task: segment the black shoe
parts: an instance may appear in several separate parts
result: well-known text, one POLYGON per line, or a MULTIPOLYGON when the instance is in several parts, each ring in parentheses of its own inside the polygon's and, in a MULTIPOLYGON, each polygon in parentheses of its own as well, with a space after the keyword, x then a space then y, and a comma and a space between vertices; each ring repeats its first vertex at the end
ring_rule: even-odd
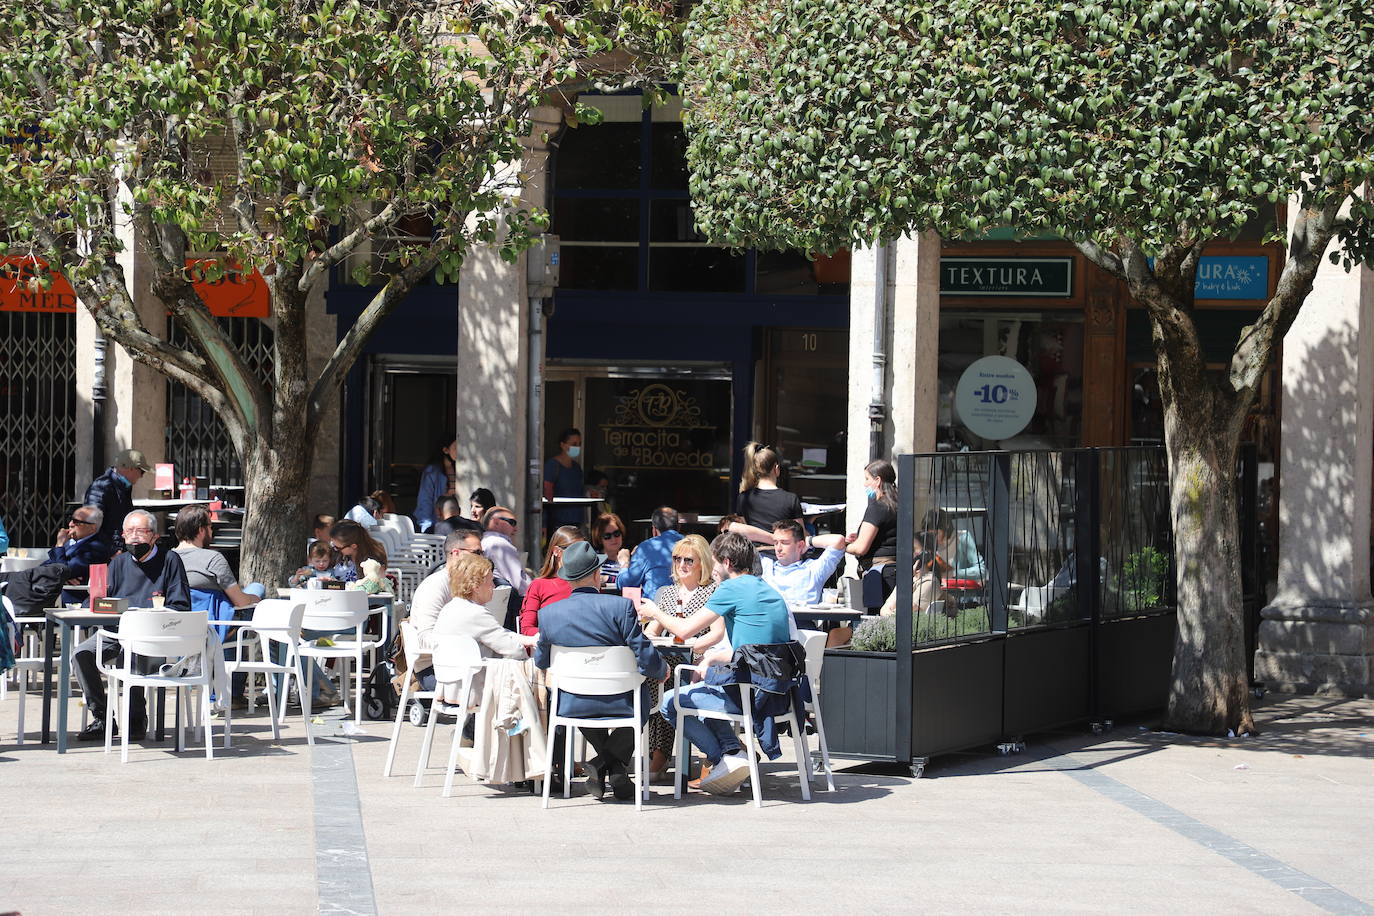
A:
POLYGON ((129 740, 135 742, 142 741, 146 738, 147 730, 147 721, 135 721, 129 725, 129 740))
POLYGON ((627 801, 633 799, 635 790, 635 785, 627 772, 622 769, 610 774, 609 783, 615 799, 619 801, 627 801))
MULTIPOLYGON (((105 741, 105 719, 103 713, 92 720, 84 729, 77 733, 76 740, 86 742, 105 741)), ((118 725, 113 725, 112 737, 118 737, 118 725)))
POLYGON ((599 800, 605 795, 605 773, 601 768, 591 763, 585 764, 586 774, 585 784, 589 795, 599 800))

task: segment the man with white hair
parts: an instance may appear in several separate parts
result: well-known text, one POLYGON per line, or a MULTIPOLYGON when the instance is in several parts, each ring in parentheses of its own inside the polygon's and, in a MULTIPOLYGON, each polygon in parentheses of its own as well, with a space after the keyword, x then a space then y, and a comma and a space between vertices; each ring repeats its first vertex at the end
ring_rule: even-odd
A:
MULTIPOLYGON (((109 563, 107 597, 127 599, 130 607, 150 607, 154 595, 161 595, 168 610, 187 611, 191 609, 190 592, 183 562, 175 551, 162 549, 157 545, 158 527, 155 517, 145 510, 137 509, 125 515, 121 532, 126 548, 109 563)), ((77 735, 78 740, 88 741, 105 740, 106 689, 95 658, 96 637, 92 636, 76 647, 74 656, 76 677, 81 685, 93 721, 77 735)), ((140 740, 146 735, 147 716, 143 688, 130 688, 129 739, 140 740)), ((105 663, 109 664, 118 660, 121 653, 117 643, 107 642, 103 650, 105 663)))

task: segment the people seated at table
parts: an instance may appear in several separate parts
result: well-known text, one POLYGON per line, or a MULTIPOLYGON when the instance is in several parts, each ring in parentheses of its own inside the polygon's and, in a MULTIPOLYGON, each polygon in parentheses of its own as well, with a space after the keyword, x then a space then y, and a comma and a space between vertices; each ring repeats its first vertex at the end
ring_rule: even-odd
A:
MULTIPOLYGON (((572 590, 570 597, 548 606, 541 615, 540 630, 534 657, 537 668, 548 669, 552 659, 552 647, 629 646, 637 658, 637 670, 648 679, 663 679, 668 666, 640 627, 633 604, 627 598, 599 593, 600 567, 604 559, 584 540, 566 546, 558 575, 568 581, 572 590)), ((580 730, 596 754, 586 765, 588 792, 595 798, 601 799, 608 784, 617 800, 631 800, 635 787, 628 774, 635 738, 630 728, 607 729, 587 728, 580 730)), ((593 719, 629 716, 633 711, 633 698, 629 692, 611 697, 559 693, 559 714, 593 719)), ((649 715, 647 684, 641 692, 641 709, 649 715)))
POLYGON ((761 545, 765 554, 771 554, 773 542, 772 525, 779 520, 790 519, 802 524, 802 511, 799 497, 778 485, 782 469, 779 453, 771 446, 750 441, 744 448, 744 466, 736 512, 744 517, 744 524, 729 529, 761 545))
POLYGON ((430 532, 435 535, 445 537, 458 530, 466 530, 475 532, 481 537, 482 529, 480 522, 464 517, 462 513, 462 506, 457 496, 449 495, 441 498, 435 506, 434 516, 436 520, 430 532))
MULTIPOLYGON (((522 659, 527 658, 527 650, 536 646, 537 637, 518 634, 504 628, 485 605, 492 600, 495 588, 493 563, 485 556, 461 552, 454 561, 450 573, 451 598, 440 611, 430 637, 431 647, 440 643, 448 636, 457 635, 470 637, 476 641, 484 658, 500 657, 522 659)), ((459 700, 456 690, 441 697, 446 702, 453 703, 459 700)))
MULTIPOLYGON (((177 553, 157 546, 158 527, 156 518, 150 512, 136 509, 126 515, 120 532, 127 550, 115 556, 109 565, 107 596, 126 599, 130 608, 147 608, 153 606, 153 596, 160 596, 166 610, 187 611, 191 610, 191 595, 182 559, 177 553)), ((95 656, 96 637, 92 635, 74 648, 74 670, 93 721, 76 737, 84 741, 105 740, 106 682, 99 670, 95 656)), ((128 723, 130 740, 141 740, 146 734, 147 716, 143 688, 131 688, 128 723)), ((111 640, 104 643, 102 660, 108 665, 116 663, 123 655, 118 643, 111 640)))
MULTIPOLYGON (((858 557, 860 572, 864 573, 873 568, 880 569, 883 599, 890 595, 897 581, 895 568, 897 527, 896 479, 894 466, 886 460, 876 459, 864 467, 863 476, 867 504, 862 521, 857 532, 846 548, 847 553, 858 557)), ((882 601, 875 601, 873 606, 880 606, 882 601)))
MULTIPOLYGON (((944 581, 949 575, 951 567, 937 550, 935 534, 925 531, 914 546, 912 607, 914 613, 924 613, 930 609, 933 602, 940 601, 947 616, 955 616, 957 609, 944 590, 944 581)), ((895 616, 896 610, 897 594, 895 590, 885 601, 880 610, 880 616, 895 616)))
MULTIPOLYGON (((559 453, 548 458, 543 468, 543 498, 547 501, 556 497, 573 498, 583 498, 583 469, 577 459, 581 454, 582 437, 579 429, 568 427, 559 433, 559 453)), ((579 506, 561 506, 549 505, 544 512, 545 524, 549 528, 581 524, 585 518, 585 509, 579 506)))
POLYGON ((674 548, 684 537, 678 530, 679 513, 669 506, 660 506, 651 513, 652 536, 635 548, 628 566, 618 577, 617 584, 622 590, 626 588, 639 588, 643 596, 653 596, 662 587, 672 583, 672 554, 674 548))
POLYGON ((547 546, 543 565, 538 576, 533 581, 523 597, 519 619, 519 632, 523 635, 536 635, 539 627, 538 620, 541 609, 550 604, 567 598, 571 590, 566 580, 558 576, 562 555, 567 546, 575 542, 583 542, 587 540, 586 532, 577 525, 566 525, 555 530, 547 546))
POLYGON ((520 553, 512 540, 518 529, 519 523, 514 511, 504 506, 493 506, 484 513, 482 520, 484 531, 482 538, 483 551, 494 563, 497 575, 511 583, 516 592, 522 597, 527 593, 533 578, 521 562, 520 553))
POLYGON ((808 605, 820 603, 825 585, 846 555, 844 549, 850 539, 846 535, 838 534, 807 536, 800 523, 793 519, 783 519, 774 523, 772 527, 775 557, 761 557, 762 579, 780 592, 790 605, 808 605), (805 557, 811 547, 822 548, 821 556, 814 558, 805 557))
POLYGON ((957 530, 950 514, 942 509, 936 508, 930 510, 924 515, 920 530, 934 533, 937 551, 950 567, 949 578, 976 580, 980 584, 986 577, 986 566, 978 550, 971 532, 961 529, 957 530))
POLYGON ((334 550, 327 539, 313 541, 307 549, 307 564, 297 569, 288 579, 289 586, 295 588, 307 587, 310 580, 317 578, 328 578, 337 560, 334 550))
POLYGON ((329 539, 337 558, 329 578, 345 582, 357 581, 362 575, 361 568, 364 561, 371 559, 377 561, 385 574, 387 556, 384 547, 374 539, 364 527, 355 521, 346 519, 334 523, 329 532, 329 539))
POLYGON ((595 549, 606 557, 602 567, 603 579, 603 586, 616 588, 619 575, 629 563, 631 553, 625 546, 625 527, 623 521, 615 513, 603 513, 598 515, 592 525, 590 541, 595 549))
MULTIPOLYGON (((659 589, 652 600, 664 612, 680 618, 687 618, 706 605, 716 586, 712 575, 713 565, 709 545, 702 536, 693 534, 684 537, 673 549, 673 582, 659 589)), ((649 741, 651 778, 662 778, 671 754, 674 731, 673 723, 666 721, 656 710, 662 694, 659 685, 652 684, 651 691, 655 712, 650 721, 649 741)), ((699 657, 710 647, 719 643, 725 636, 724 622, 718 621, 713 626, 694 635, 693 655, 699 657)), ((654 638, 664 632, 657 622, 650 622, 643 627, 647 635, 654 638)), ((685 659, 681 654, 673 653, 666 656, 671 671, 685 659)))
POLYGON ((446 436, 438 445, 434 459, 423 468, 413 516, 416 529, 421 532, 429 532, 435 521, 433 510, 439 499, 447 495, 454 495, 456 491, 456 464, 458 445, 456 438, 446 436))
POLYGON ((123 449, 116 454, 111 465, 89 485, 82 500, 83 505, 95 505, 101 510, 103 517, 100 533, 102 540, 110 544, 115 551, 125 549, 120 527, 129 512, 133 510, 132 488, 152 467, 142 452, 136 449, 123 449))
MULTIPOLYGON (((726 533, 712 541, 713 577, 718 584, 705 606, 687 618, 676 618, 657 608, 641 609, 641 614, 649 617, 666 630, 684 639, 723 619, 727 637, 733 652, 752 645, 775 645, 790 642, 793 628, 788 604, 774 588, 749 572, 753 568, 756 551, 751 542, 740 534, 726 533)), ((683 721, 687 739, 705 755, 711 771, 700 780, 700 788, 712 794, 730 794, 748 778, 748 762, 731 724, 720 720, 702 719, 689 714, 683 721)), ((671 692, 662 702, 661 712, 666 721, 675 722, 678 708, 741 713, 738 690, 703 682, 671 692)), ((708 665, 722 665, 731 661, 732 652, 717 648, 707 652, 702 661, 708 665)), ((776 747, 767 750, 774 757, 776 747)))

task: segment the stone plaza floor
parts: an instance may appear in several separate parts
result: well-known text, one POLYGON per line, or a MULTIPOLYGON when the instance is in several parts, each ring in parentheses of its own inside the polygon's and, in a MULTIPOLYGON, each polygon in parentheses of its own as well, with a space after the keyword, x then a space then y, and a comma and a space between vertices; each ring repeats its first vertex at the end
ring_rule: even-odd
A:
MULTIPOLYGON (((440 798, 445 739, 422 789, 411 786, 421 731, 406 724, 395 777, 382 778, 389 724, 365 722, 363 736, 341 737, 336 715, 317 728, 314 752, 306 746, 298 716, 275 745, 263 717, 235 719, 235 746, 207 762, 198 745, 179 755, 153 743, 132 746, 129 765, 97 746, 77 745, 64 757, 37 742, 38 703, 28 700, 29 742, 16 746, 17 697, 0 704, 0 780, 8 830, 0 848, 0 913, 222 914, 520 912, 624 913, 1043 912, 1374 913, 1374 701, 1270 696, 1259 711, 1261 737, 1215 741, 1157 733, 1128 722, 1101 736, 1070 730, 1029 737, 1023 754, 967 753, 935 759, 922 779, 839 771, 834 794, 817 785, 811 803, 802 803, 788 755, 765 768, 763 810, 754 810, 746 793, 724 800, 693 792, 678 803, 663 785, 637 816, 632 804, 593 801, 575 783, 572 798, 543 809, 529 793, 479 785, 459 775, 455 797, 440 798)), ((835 760, 842 771, 862 762, 835 760)))

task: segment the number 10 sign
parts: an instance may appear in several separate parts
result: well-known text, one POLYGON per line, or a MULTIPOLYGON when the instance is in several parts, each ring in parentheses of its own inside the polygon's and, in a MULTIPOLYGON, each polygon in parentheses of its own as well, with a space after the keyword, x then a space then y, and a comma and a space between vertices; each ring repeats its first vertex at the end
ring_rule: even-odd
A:
POLYGON ((991 440, 1003 440, 1019 434, 1029 423, 1035 412, 1037 397, 1034 381, 1027 370, 1015 360, 1000 356, 987 356, 976 361, 960 376, 955 395, 955 407, 959 420, 975 435, 991 440))

